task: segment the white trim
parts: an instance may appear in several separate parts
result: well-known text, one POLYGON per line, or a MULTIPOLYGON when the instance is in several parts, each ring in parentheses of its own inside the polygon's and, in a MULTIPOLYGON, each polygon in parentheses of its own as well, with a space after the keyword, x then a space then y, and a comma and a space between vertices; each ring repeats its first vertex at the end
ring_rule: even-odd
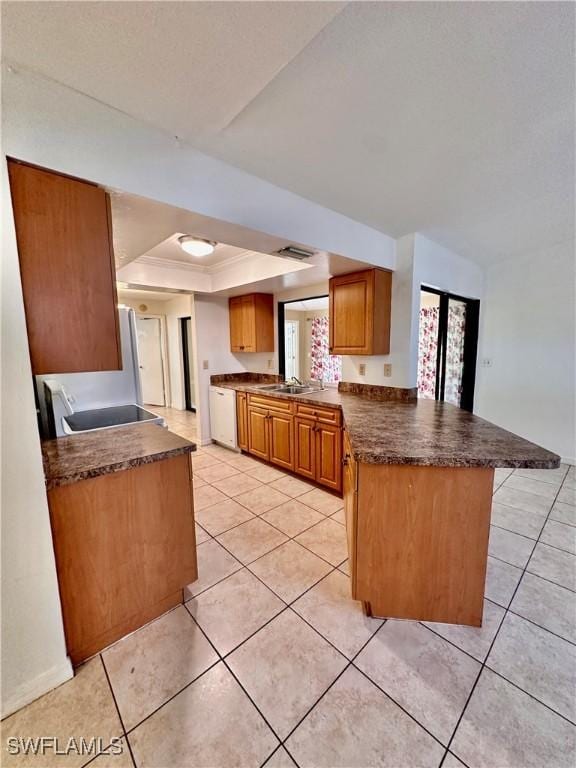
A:
POLYGON ((72 665, 68 656, 63 663, 44 672, 35 678, 27 681, 15 689, 10 697, 4 702, 2 714, 2 718, 7 717, 65 682, 73 678, 74 675, 72 665))

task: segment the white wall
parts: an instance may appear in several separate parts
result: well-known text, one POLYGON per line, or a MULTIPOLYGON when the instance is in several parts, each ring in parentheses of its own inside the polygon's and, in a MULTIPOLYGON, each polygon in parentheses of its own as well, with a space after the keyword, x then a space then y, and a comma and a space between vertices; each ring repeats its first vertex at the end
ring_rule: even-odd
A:
POLYGON ((230 349, 228 299, 224 297, 212 297, 196 294, 194 298, 194 324, 196 347, 198 398, 201 405, 198 420, 199 439, 203 445, 210 441, 209 390, 211 375, 221 373, 233 373, 247 371, 269 373, 275 373, 275 353, 245 353, 233 354, 230 349), (273 360, 273 367, 269 368, 268 360, 273 360), (208 367, 204 368, 206 362, 208 367))
POLYGON ((389 356, 344 356, 342 380, 364 383, 400 387, 415 387, 417 382, 418 342, 418 329, 421 285, 426 285, 472 298, 481 298, 484 290, 484 279, 482 269, 477 265, 438 245, 419 234, 405 236, 397 241, 396 269, 393 274, 392 287, 391 335, 389 356), (392 365, 392 377, 384 377, 384 366, 387 362, 392 365), (366 367, 365 375, 360 375, 359 366, 363 363, 366 367))
POLYGON ((574 463, 576 455, 575 412, 576 371, 575 264, 573 242, 564 242, 521 259, 510 260, 494 266, 487 271, 486 288, 483 306, 478 360, 491 359, 491 367, 478 367, 475 401, 475 410, 479 415, 552 450, 574 463))
POLYGON ((2 354, 1 376, 2 472, 1 502, 2 514, 2 551, 1 564, 2 616, 1 629, 2 651, 2 716, 7 715, 71 676, 72 670, 66 654, 39 439, 36 417, 15 237, 5 163, 2 163, 2 176, 1 342, 2 354))
MULTIPOLYGON (((394 264, 394 241, 385 235, 198 152, 162 132, 65 87, 16 67, 14 73, 4 68, 2 80, 2 156, 8 155, 132 193, 325 250, 390 266, 394 264)), ((3 180, 2 213, 9 226, 4 226, 2 333, 2 371, 7 380, 2 394, 5 417, 2 422, 3 464, 3 525, 6 532, 2 539, 3 657, 2 711, 4 715, 54 686, 70 673, 64 645, 47 512, 19 276, 9 197, 3 180)), ((204 358, 210 359, 220 351, 205 349, 204 358)))

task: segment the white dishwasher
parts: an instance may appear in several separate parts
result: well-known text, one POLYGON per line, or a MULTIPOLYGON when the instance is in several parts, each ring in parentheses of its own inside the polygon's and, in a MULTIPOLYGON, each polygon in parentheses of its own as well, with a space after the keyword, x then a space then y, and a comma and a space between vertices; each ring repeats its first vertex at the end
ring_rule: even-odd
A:
POLYGON ((214 386, 210 386, 210 414, 211 434, 212 440, 230 448, 237 449, 236 395, 235 390, 214 386))

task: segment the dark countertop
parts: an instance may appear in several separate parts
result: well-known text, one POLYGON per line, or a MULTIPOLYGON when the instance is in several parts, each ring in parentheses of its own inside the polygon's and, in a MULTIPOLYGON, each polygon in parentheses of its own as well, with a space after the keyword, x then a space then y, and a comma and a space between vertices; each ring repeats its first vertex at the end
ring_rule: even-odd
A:
POLYGON ((560 456, 453 405, 422 399, 409 402, 378 400, 360 395, 340 392, 334 388, 304 395, 279 394, 260 389, 253 382, 230 379, 224 382, 218 382, 218 386, 302 402, 330 405, 341 409, 355 459, 364 463, 454 467, 485 467, 536 468, 551 469, 559 466, 560 456))
POLYGON ((169 431, 158 424, 139 423, 122 427, 101 430, 49 440, 42 441, 42 450, 46 485, 48 489, 158 461, 181 454, 197 450, 195 444, 169 431))

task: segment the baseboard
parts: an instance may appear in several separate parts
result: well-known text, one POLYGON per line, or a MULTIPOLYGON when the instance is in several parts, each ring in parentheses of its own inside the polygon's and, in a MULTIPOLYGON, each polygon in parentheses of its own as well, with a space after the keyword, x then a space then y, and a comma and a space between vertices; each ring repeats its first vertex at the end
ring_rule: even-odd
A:
POLYGON ((33 679, 26 682, 17 688, 7 699, 2 702, 2 710, 1 717, 3 719, 52 690, 73 677, 73 668, 70 660, 67 656, 63 663, 50 669, 33 679))

